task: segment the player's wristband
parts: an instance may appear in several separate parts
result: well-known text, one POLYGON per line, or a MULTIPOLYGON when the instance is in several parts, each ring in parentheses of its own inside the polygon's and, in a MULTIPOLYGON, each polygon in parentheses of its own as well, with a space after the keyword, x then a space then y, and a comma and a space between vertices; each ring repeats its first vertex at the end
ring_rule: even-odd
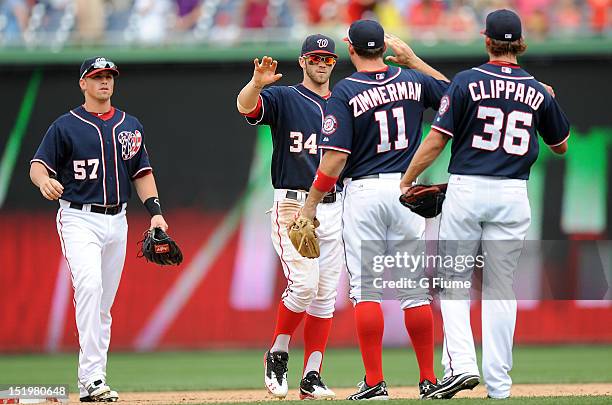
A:
POLYGON ((151 197, 146 200, 145 199, 144 205, 151 216, 160 215, 162 215, 162 212, 160 204, 159 199, 158 197, 151 197))
POLYGON ((334 187, 338 179, 338 177, 329 176, 324 173, 319 169, 318 169, 314 180, 312 186, 319 191, 325 193, 331 191, 334 187))

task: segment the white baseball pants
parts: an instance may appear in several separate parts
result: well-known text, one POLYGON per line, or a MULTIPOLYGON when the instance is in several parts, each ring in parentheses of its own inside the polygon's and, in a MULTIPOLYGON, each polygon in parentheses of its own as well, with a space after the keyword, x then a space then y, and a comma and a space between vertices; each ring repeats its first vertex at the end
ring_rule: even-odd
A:
MULTIPOLYGON (((530 211, 526 180, 512 179, 484 176, 451 175, 441 216, 440 233, 440 254, 448 254, 444 244, 459 244, 459 253, 455 245, 455 253, 476 255, 480 239, 482 242, 482 251, 484 255, 482 315, 483 376, 489 395, 494 398, 505 398, 509 396, 512 380, 508 373, 512 367, 512 348, 517 306, 512 290, 513 277, 530 222, 530 211)), ((470 322, 470 303, 469 296, 449 298, 441 294, 441 308, 444 325, 444 342, 442 363, 445 371, 445 377, 462 373, 479 374, 470 322)), ((469 279, 474 269, 470 269, 457 277, 469 279)))
POLYGON ((341 271, 345 269, 344 251, 341 238, 341 231, 342 203, 341 194, 337 194, 337 200, 333 203, 319 204, 316 215, 320 222, 320 226, 316 231, 320 245, 320 257, 316 259, 303 258, 292 245, 287 232, 287 225, 291 223, 302 206, 307 193, 299 192, 299 200, 285 198, 287 190, 278 188, 275 192, 275 201, 271 213, 271 236, 274 247, 280 259, 284 273, 288 283, 282 296, 282 300, 286 307, 294 312, 306 312, 313 316, 321 318, 332 318, 334 310, 338 284, 341 271))
MULTIPOLYGON (((345 244, 347 265, 350 276, 350 297, 354 304, 364 301, 381 302, 384 288, 378 288, 375 279, 377 275, 370 267, 375 256, 394 256, 398 251, 411 250, 410 254, 419 255, 417 251, 412 252, 412 248, 424 247, 423 239, 425 228, 425 219, 413 213, 399 203, 401 173, 379 174, 380 178, 351 180, 345 179, 343 221, 343 236, 345 244)), ((429 304, 431 298, 428 289, 417 284, 417 288, 401 288, 396 290, 395 296, 400 302, 402 309, 429 304)), ((404 277, 417 281, 424 276, 423 267, 413 272, 402 272, 404 277)))
POLYGON ((60 207, 57 214, 56 222, 63 253, 69 266, 74 292, 74 302, 80 349, 79 358, 78 379, 81 396, 87 396, 85 386, 98 379, 105 380, 106 374, 107 354, 110 342, 112 317, 110 311, 119 285, 125 258, 128 227, 125 208, 116 215, 106 215, 87 211, 88 206, 83 210, 69 208, 69 202, 60 200, 60 207))

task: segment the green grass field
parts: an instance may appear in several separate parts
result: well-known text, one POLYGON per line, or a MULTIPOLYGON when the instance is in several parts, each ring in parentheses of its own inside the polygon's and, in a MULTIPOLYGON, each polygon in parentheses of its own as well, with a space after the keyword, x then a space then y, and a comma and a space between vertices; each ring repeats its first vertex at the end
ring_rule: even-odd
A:
MULTIPOLYGON (((126 353, 110 352, 108 369, 108 381, 118 392, 143 391, 165 391, 262 389, 262 364, 263 350, 233 351, 167 352, 157 353, 126 353)), ((579 383, 612 382, 612 346, 522 346, 514 349, 514 369, 511 374, 515 383, 579 383)), ((76 390, 77 353, 53 355, 5 355, 0 358, 0 383, 21 384, 28 383, 69 384, 72 391, 76 390)), ((358 349, 338 349, 327 351, 323 374, 328 385, 332 387, 353 387, 363 376, 363 369, 358 349)), ((390 386, 411 386, 416 384, 418 372, 414 355, 410 348, 402 349, 385 349, 383 360, 386 380, 390 386)), ((576 398, 523 398, 511 400, 507 403, 548 404, 584 403, 589 404, 612 403, 612 397, 588 397, 578 403, 576 398)), ((290 387, 296 387, 299 381, 302 362, 302 349, 292 350, 289 371, 290 387)), ((477 404, 480 400, 455 400, 456 404, 477 404)), ((437 357, 437 375, 442 375, 437 357)))

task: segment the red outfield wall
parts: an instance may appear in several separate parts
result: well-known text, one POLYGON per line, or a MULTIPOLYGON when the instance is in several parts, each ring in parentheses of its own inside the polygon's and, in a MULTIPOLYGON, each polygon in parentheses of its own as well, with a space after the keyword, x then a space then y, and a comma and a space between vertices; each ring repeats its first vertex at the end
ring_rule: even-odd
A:
MULTIPOLYGON (((168 215, 172 232, 183 248, 187 260, 178 268, 160 268, 136 258, 137 243, 149 220, 142 216, 130 215, 130 232, 127 256, 121 283, 113 310, 112 345, 114 349, 142 350, 189 348, 244 347, 264 347, 270 340, 277 301, 285 285, 277 259, 270 268, 258 268, 256 263, 262 263, 258 254, 269 247, 269 239, 262 238, 254 256, 246 264, 253 263, 252 273, 242 274, 242 282, 237 275, 237 253, 242 230, 237 221, 233 227, 224 215, 203 215, 198 212, 182 211, 168 215), (244 279, 256 280, 245 286, 244 279)), ((0 352, 72 350, 78 346, 69 276, 63 260, 52 214, 11 213, 0 215, 0 221, 5 237, 0 245, 0 286, 2 290, 0 309, 0 352)), ((545 301, 520 302, 516 338, 516 343, 612 342, 612 309, 609 302, 545 301)), ((342 281, 330 345, 343 346, 356 345, 351 306, 346 297, 346 279, 342 281)), ((386 323, 385 340, 388 345, 407 345, 408 341, 396 302, 385 302, 386 323)), ((479 336, 479 305, 475 304, 473 310, 473 327, 479 336)), ((442 333, 440 314, 436 308, 436 340, 441 343, 442 333)))

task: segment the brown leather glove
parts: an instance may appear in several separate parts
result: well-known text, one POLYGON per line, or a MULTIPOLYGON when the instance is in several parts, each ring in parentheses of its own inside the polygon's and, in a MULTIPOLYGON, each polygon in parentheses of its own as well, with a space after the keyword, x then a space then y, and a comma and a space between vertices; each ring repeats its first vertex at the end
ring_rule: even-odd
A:
POLYGON ((319 242, 315 230, 321 224, 317 219, 311 220, 302 216, 300 216, 288 225, 288 234, 291 241, 296 250, 304 257, 309 258, 318 258, 320 255, 320 251, 319 242))

